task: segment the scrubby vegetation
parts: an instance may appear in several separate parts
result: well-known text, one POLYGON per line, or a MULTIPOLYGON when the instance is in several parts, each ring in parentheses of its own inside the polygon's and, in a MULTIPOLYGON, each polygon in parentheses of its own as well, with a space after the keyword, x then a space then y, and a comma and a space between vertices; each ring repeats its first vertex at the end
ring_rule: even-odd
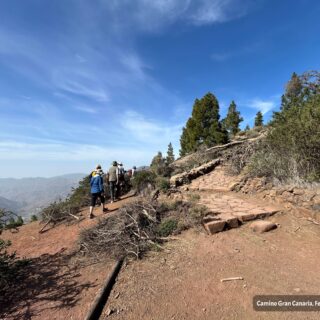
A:
POLYGON ((30 222, 33 222, 38 221, 38 216, 36 215, 32 215, 30 218, 30 222))
MULTIPOLYGON (((15 278, 20 267, 24 265, 28 261, 17 259, 16 254, 14 253, 9 253, 7 250, 11 243, 10 241, 6 241, 0 238, 0 301, 5 292, 15 278)), ((15 229, 23 224, 23 221, 21 217, 17 217, 13 212, 7 211, 3 209, 0 209, 0 235, 3 230, 10 229, 15 229)))
POLYGON ((251 159, 249 166, 249 173, 254 176, 264 176, 277 179, 281 181, 319 181, 320 177, 320 76, 318 72, 309 72, 298 76, 294 73, 286 88, 286 92, 282 97, 282 103, 280 112, 274 113, 272 120, 269 125, 268 135, 251 159))
POLYGON ((141 258, 145 252, 155 247, 158 248, 165 239, 164 238, 172 234, 177 234, 188 228, 201 224, 202 219, 207 212, 204 208, 187 202, 156 202, 143 198, 139 198, 138 200, 122 207, 116 215, 111 216, 104 220, 99 221, 98 225, 90 229, 82 231, 80 238, 80 245, 83 251, 92 256, 101 256, 115 257, 132 256, 136 258, 141 258))
POLYGON ((219 122, 219 104, 215 97, 210 93, 194 103, 192 115, 183 129, 181 140, 181 155, 185 156, 187 153, 194 152, 172 166, 173 174, 189 170, 213 159, 219 157, 226 160, 229 165, 229 172, 234 175, 244 171, 249 176, 254 177, 258 176, 282 182, 309 182, 320 181, 320 72, 313 71, 304 73, 300 76, 294 73, 287 85, 282 100, 280 111, 274 113, 270 122, 265 125, 262 112, 257 112, 252 130, 247 126, 244 131, 239 131, 239 123, 243 120, 237 109, 234 101, 230 104, 226 118, 219 122), (224 149, 216 150, 208 147, 217 144, 221 144, 227 142, 226 132, 234 141, 258 138, 257 141, 250 141, 224 149))
POLYGON ((154 188, 156 184, 156 181, 157 175, 153 172, 149 170, 145 170, 136 173, 133 180, 132 181, 132 185, 134 189, 138 193, 140 193, 145 189, 149 187, 154 188))
POLYGON ((41 211, 41 219, 45 222, 50 221, 54 223, 58 223, 64 221, 69 221, 74 220, 74 216, 76 216, 81 208, 90 204, 90 176, 87 176, 80 181, 78 187, 73 189, 71 195, 64 200, 60 200, 52 203, 41 211))
POLYGON ((19 216, 12 212, 4 209, 0 209, 0 235, 3 230, 14 229, 15 229, 24 224, 24 222, 21 216, 19 216))
POLYGON ((10 253, 6 250, 11 244, 11 242, 0 239, 0 297, 3 296, 10 285, 16 277, 21 267, 23 267, 29 261, 25 260, 21 260, 16 257, 16 253, 10 253))

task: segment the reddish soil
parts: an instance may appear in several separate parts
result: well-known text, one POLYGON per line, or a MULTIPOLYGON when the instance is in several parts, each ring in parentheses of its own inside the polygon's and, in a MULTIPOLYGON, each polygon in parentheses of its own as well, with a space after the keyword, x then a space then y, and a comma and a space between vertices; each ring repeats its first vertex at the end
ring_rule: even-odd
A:
POLYGON ((253 310, 252 302, 253 296, 260 294, 319 294, 320 282, 319 272, 320 258, 320 226, 286 213, 274 216, 270 220, 280 224, 278 229, 262 234, 252 233, 248 224, 239 228, 209 236, 202 231, 190 230, 180 235, 178 239, 167 244, 163 252, 149 254, 148 259, 130 263, 122 270, 106 307, 103 319, 149 320, 172 319, 176 320, 246 319, 319 319, 319 312, 257 312, 253 310), (221 278, 240 277, 245 279, 239 281, 221 282, 221 278), (107 316, 111 309, 112 313, 107 316))
MULTIPOLYGON (((282 313, 266 313, 253 311, 252 296, 259 294, 319 294, 320 282, 319 272, 320 258, 320 226, 308 221, 304 217, 287 213, 277 214, 267 219, 280 224, 278 229, 262 234, 253 233, 249 227, 249 223, 239 228, 209 236, 201 229, 187 231, 165 245, 163 251, 150 253, 142 261, 129 261, 122 269, 101 319, 155 320, 238 319, 319 319, 319 313, 286 312, 282 313), (223 278, 242 276, 244 280, 225 282, 219 281, 223 278)), ((69 226, 57 226, 42 234, 37 233, 42 226, 35 222, 21 227, 18 233, 5 232, 2 237, 13 242, 11 249, 17 251, 19 256, 31 258, 31 263, 26 269, 26 278, 18 288, 14 299, 15 303, 9 306, 2 306, 0 319, 84 319, 93 301, 108 275, 114 262, 110 261, 93 264, 74 254, 77 249, 77 241, 80 230, 94 225, 102 214, 96 209, 97 218, 93 220, 86 219, 69 226)), ((115 209, 131 198, 109 205, 109 209, 115 209)))
POLYGON ((91 227, 96 224, 99 218, 109 215, 125 203, 134 198, 127 198, 108 205, 109 213, 102 213, 100 208, 96 208, 94 212, 96 218, 91 220, 87 218, 88 214, 88 209, 82 211, 83 219, 69 226, 59 225, 53 228, 48 227, 43 234, 38 231, 44 226, 38 222, 31 223, 19 228, 18 232, 5 231, 0 237, 6 240, 11 240, 10 252, 16 251, 18 256, 30 259, 30 263, 25 268, 23 279, 21 283, 16 285, 12 294, 14 303, 0 306, 0 319, 39 319, 43 320, 62 319, 83 319, 89 310, 93 301, 112 268, 114 261, 106 261, 99 263, 88 262, 74 253, 79 250, 77 243, 79 234, 82 229, 91 227))

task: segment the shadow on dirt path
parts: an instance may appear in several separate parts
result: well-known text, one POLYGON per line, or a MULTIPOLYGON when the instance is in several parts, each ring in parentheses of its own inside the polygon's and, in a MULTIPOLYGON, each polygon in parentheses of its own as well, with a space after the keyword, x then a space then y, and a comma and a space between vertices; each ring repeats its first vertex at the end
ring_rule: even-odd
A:
POLYGON ((31 319, 49 309, 53 309, 72 308, 78 303, 80 294, 83 290, 97 286, 93 283, 88 281, 87 282, 79 281, 81 275, 79 271, 82 267, 74 266, 69 262, 73 254, 66 255, 60 252, 52 255, 44 254, 39 257, 30 259, 28 264, 21 269, 11 287, 6 291, 6 295, 0 297, 0 301, 1 319, 31 319))

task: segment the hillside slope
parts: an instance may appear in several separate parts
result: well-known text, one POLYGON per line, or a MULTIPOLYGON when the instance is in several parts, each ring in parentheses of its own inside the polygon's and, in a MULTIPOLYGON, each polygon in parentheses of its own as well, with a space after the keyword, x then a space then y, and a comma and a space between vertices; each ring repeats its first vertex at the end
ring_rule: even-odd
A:
MULTIPOLYGON (((38 213, 41 208, 60 198, 64 198, 71 192, 72 188, 77 186, 79 181, 84 177, 84 174, 70 174, 49 178, 24 178, 20 179, 4 178, 0 179, 0 196, 14 202, 15 211, 24 217, 27 218, 34 214, 38 213)), ((7 207, 3 201, 4 208, 11 209, 7 207)), ((11 204, 7 203, 8 206, 11 204)))

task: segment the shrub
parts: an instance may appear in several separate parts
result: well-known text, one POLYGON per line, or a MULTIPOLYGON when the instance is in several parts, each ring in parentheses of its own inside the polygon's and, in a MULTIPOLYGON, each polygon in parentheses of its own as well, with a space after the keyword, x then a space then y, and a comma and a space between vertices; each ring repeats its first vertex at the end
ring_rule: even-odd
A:
POLYGON ((150 246, 159 242, 156 236, 156 230, 158 223, 158 214, 155 206, 142 198, 134 202, 126 205, 119 209, 118 214, 113 215, 104 220, 99 220, 98 225, 90 229, 82 230, 80 237, 80 246, 85 249, 89 255, 96 255, 116 257, 131 256, 139 258, 147 251, 150 250, 150 246))
POLYGON ((191 219, 193 223, 193 224, 197 225, 202 223, 203 218, 209 213, 208 208, 202 205, 196 205, 192 207, 191 207, 189 212, 191 219))
POLYGON ((174 233, 178 226, 178 221, 174 219, 170 218, 170 219, 165 220, 160 223, 157 229, 157 234, 161 237, 166 237, 174 233))
POLYGON ((293 106, 289 109, 277 115, 277 119, 273 122, 272 127, 266 139, 252 159, 249 167, 251 175, 276 178, 281 181, 289 180, 296 180, 319 181, 320 177, 320 130, 319 126, 320 120, 320 95, 306 102, 302 106, 293 106))
POLYGON ((38 219, 37 215, 32 215, 30 219, 30 222, 34 222, 39 220, 38 219))
POLYGON ((286 88, 286 93, 282 96, 281 111, 274 113, 266 139, 250 162, 249 169, 250 175, 265 176, 277 179, 284 182, 288 180, 295 181, 320 181, 320 72, 309 72, 299 76, 294 73, 286 88))
POLYGON ((63 201, 60 200, 52 203, 47 207, 42 210, 41 215, 42 220, 46 222, 50 221, 54 223, 58 223, 59 222, 72 220, 74 219, 73 215, 75 215, 79 212, 80 208, 77 204, 74 204, 67 200, 63 201))
POLYGON ((20 226, 24 224, 22 217, 20 216, 18 216, 14 213, 10 211, 4 209, 0 209, 0 235, 2 231, 8 229, 15 229, 20 226))
POLYGON ((144 253, 155 248, 160 249, 159 245, 164 241, 163 237, 166 237, 173 233, 177 234, 183 230, 202 224, 202 219, 207 212, 206 208, 202 206, 196 206, 187 202, 153 202, 144 198, 139 199, 120 208, 117 214, 109 216, 107 219, 99 221, 97 225, 90 229, 83 230, 80 235, 80 246, 85 253, 96 258, 100 256, 116 257, 131 256, 138 258, 143 257, 144 253))
POLYGON ((161 177, 157 177, 156 182, 156 187, 160 190, 165 192, 169 190, 170 188, 170 183, 168 178, 161 177))
POLYGON ((21 267, 23 267, 27 262, 28 264, 28 260, 18 260, 16 256, 16 253, 8 253, 7 249, 11 244, 11 242, 0 239, 0 296, 3 296, 13 280, 16 278, 17 273, 21 267))
POLYGON ((259 142, 247 142, 237 146, 233 147, 232 149, 226 150, 225 155, 226 156, 228 165, 227 170, 228 168, 228 173, 232 175, 236 175, 240 174, 245 167, 249 164, 251 158, 254 154, 258 148, 259 142))
POLYGON ((63 221, 68 222, 74 220, 73 216, 77 215, 81 208, 90 204, 90 176, 85 176, 79 183, 78 187, 72 189, 72 193, 64 200, 59 200, 52 203, 48 206, 42 210, 40 215, 42 220, 46 222, 50 221, 54 223, 62 222, 63 221))
POLYGON ((81 180, 77 188, 73 188, 72 191, 71 195, 67 198, 67 202, 72 206, 81 207, 86 206, 90 204, 90 176, 87 176, 81 180))
POLYGON ((154 188, 156 184, 156 175, 154 172, 148 171, 140 171, 135 174, 134 179, 132 179, 132 185, 135 190, 139 193, 143 191, 144 189, 149 188, 154 188))
POLYGON ((200 199, 200 195, 196 193, 189 193, 188 196, 189 201, 194 202, 198 202, 200 199))

